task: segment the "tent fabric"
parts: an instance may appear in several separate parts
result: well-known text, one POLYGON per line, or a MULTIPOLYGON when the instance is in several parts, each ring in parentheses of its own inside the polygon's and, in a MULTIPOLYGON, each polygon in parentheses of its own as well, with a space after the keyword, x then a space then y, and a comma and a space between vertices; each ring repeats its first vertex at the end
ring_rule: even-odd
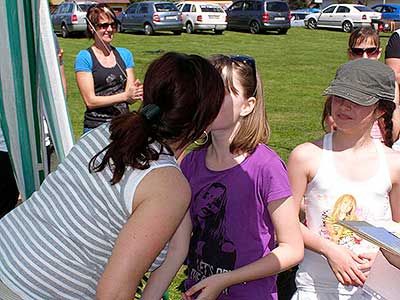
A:
POLYGON ((0 25, 3 30, 3 36, 0 45, 0 120, 9 153, 12 161, 17 183, 23 200, 27 198, 38 189, 46 174, 43 162, 45 155, 42 110, 42 106, 48 118, 49 130, 60 162, 72 147, 73 143, 73 137, 62 88, 61 79, 52 34, 48 4, 48 0, 14 0, 12 1, 0 1, 0 25))

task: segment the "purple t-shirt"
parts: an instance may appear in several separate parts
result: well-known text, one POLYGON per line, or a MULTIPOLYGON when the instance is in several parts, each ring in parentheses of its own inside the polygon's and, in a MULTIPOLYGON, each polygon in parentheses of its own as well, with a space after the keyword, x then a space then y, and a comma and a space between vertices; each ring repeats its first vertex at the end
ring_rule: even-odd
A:
MULTIPOLYGON (((224 171, 211 171, 206 167, 205 162, 206 149, 193 151, 186 156, 181 165, 182 170, 191 185, 192 193, 190 212, 193 225, 193 230, 187 262, 189 274, 185 284, 188 288, 203 279, 212 275, 230 271, 253 262, 266 255, 275 248, 274 229, 267 207, 269 202, 291 196, 286 167, 284 163, 275 152, 264 145, 259 145, 254 152, 240 164, 224 171)), ((264 300, 277 299, 276 276, 266 278, 232 286, 227 289, 219 296, 217 300, 264 300)))

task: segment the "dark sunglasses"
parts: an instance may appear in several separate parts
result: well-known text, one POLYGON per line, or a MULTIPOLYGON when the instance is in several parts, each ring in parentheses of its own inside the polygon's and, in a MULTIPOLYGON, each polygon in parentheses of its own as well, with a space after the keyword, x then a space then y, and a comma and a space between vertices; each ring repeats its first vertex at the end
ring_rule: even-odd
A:
POLYGON ((365 52, 368 56, 377 54, 379 52, 379 48, 377 47, 372 47, 370 48, 350 48, 350 50, 354 55, 359 56, 363 56, 363 55, 365 52))
POLYGON ((115 30, 117 28, 117 24, 114 22, 111 23, 100 23, 96 24, 96 28, 97 27, 100 29, 105 30, 109 28, 110 25, 112 29, 115 30))
POLYGON ((228 57, 235 62, 239 62, 246 65, 250 66, 250 67, 252 70, 252 75, 254 79, 255 84, 255 88, 253 93, 252 96, 255 97, 257 93, 257 83, 256 66, 255 59, 249 56, 241 55, 232 55, 228 57))

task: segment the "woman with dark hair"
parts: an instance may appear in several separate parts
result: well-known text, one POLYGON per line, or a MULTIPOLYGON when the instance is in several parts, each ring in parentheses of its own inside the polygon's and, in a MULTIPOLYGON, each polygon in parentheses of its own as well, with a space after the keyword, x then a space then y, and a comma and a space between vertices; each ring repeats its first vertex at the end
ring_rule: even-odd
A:
POLYGON ((85 50, 80 51, 76 59, 75 64, 76 79, 80 93, 85 103, 86 107, 84 118, 84 133, 102 124, 111 120, 111 118, 129 111, 128 105, 142 97, 142 86, 138 80, 135 81, 134 70, 134 62, 132 54, 128 49, 122 48, 116 48, 111 45, 118 21, 114 12, 107 4, 102 3, 93 5, 88 9, 86 17, 87 25, 87 35, 95 41, 92 46, 85 50))
POLYGON ((0 221, 0 294, 7 293, 27 299, 133 299, 139 281, 148 270, 152 273, 141 299, 159 299, 185 258, 190 238, 189 217, 184 217, 190 201, 190 189, 175 160, 193 140, 198 139, 217 115, 224 98, 224 85, 218 72, 208 61, 198 56, 173 53, 167 53, 150 64, 145 77, 143 106, 140 110, 119 116, 86 134, 74 147, 59 168, 46 178, 39 191, 0 221))

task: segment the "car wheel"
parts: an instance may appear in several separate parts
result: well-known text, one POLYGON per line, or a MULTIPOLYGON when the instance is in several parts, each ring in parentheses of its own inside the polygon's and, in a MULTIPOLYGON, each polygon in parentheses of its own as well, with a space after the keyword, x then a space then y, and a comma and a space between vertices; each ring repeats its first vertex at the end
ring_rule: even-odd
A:
POLYGON ((69 36, 69 32, 65 24, 64 23, 61 27, 61 34, 63 38, 68 38, 69 36))
POLYGON ((220 35, 223 34, 223 30, 214 30, 214 32, 216 35, 220 35))
POLYGON ((311 29, 316 29, 317 27, 317 23, 315 19, 311 18, 308 20, 308 28, 311 29))
POLYGON ((288 30, 289 29, 283 29, 281 28, 277 30, 278 32, 278 34, 287 34, 288 30))
POLYGON ((260 26, 258 22, 256 21, 252 21, 250 24, 250 28, 249 26, 250 31, 252 34, 256 34, 259 33, 260 29, 260 26))
POLYGON ((342 28, 344 32, 348 33, 352 32, 353 28, 353 25, 350 23, 352 22, 346 21, 342 24, 342 28))
POLYGON ((193 26, 191 22, 187 22, 185 28, 186 26, 186 33, 191 34, 195 31, 194 30, 193 26))
POLYGON ((152 26, 148 23, 147 22, 144 26, 144 34, 147 35, 152 35, 154 32, 154 30, 152 26))
POLYGON ((180 30, 176 31, 173 31, 173 34, 176 35, 181 35, 182 31, 180 30))

